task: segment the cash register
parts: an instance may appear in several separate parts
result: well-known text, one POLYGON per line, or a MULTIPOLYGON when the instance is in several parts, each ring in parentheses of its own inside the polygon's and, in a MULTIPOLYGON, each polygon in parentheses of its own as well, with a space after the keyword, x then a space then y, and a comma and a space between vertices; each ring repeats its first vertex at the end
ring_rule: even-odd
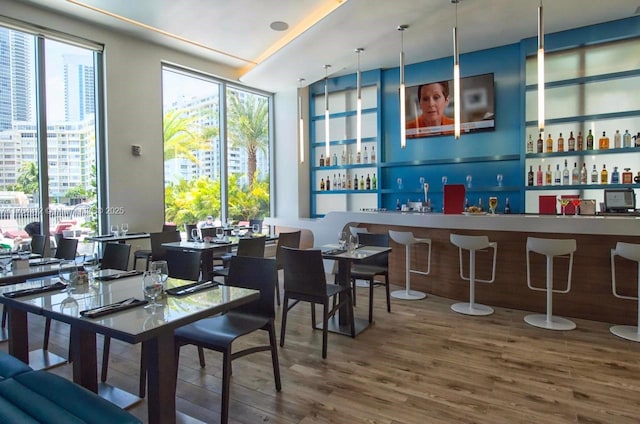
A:
POLYGON ((623 189, 604 189, 604 204, 605 210, 599 214, 602 215, 621 215, 640 216, 640 212, 636 208, 636 199, 634 190, 631 188, 625 188, 623 189))

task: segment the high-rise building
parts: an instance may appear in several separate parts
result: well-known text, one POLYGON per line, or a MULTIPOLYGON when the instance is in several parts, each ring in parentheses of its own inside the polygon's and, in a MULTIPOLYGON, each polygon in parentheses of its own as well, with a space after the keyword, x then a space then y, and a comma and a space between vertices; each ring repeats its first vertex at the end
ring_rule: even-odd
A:
POLYGON ((33 66, 34 60, 33 37, 18 31, 10 31, 10 38, 11 89, 12 119, 16 121, 29 122, 32 118, 32 114, 34 105, 33 92, 33 66))
POLYGON ((91 57, 78 55, 65 54, 63 57, 64 68, 65 112, 65 119, 67 122, 72 121, 82 121, 95 112, 94 75, 94 69, 91 57))

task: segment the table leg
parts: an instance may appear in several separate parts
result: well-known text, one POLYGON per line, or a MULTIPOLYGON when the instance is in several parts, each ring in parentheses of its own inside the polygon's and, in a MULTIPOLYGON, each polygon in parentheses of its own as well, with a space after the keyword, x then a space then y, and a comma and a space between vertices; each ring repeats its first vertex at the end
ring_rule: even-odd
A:
MULTIPOLYGON (((8 327, 10 336, 9 339, 9 354, 26 363, 29 363, 28 331, 27 316, 27 312, 12 308, 8 308, 8 327)), ((4 307, 7 308, 6 304, 4 307)))
POLYGON ((174 424, 176 421, 176 404, 175 400, 176 388, 176 365, 173 330, 169 330, 160 334, 155 338, 145 342, 145 358, 147 366, 148 378, 148 421, 151 423, 169 423, 174 424))
POLYGON ((211 281, 213 278, 212 272, 213 266, 213 250, 207 249, 209 250, 203 250, 201 254, 201 275, 202 281, 211 281))
POLYGON ((96 351, 96 337, 94 332, 84 329, 71 325, 71 356, 73 360, 73 381, 98 394, 97 354, 96 351))
MULTIPOLYGON (((328 331, 344 335, 351 336, 350 325, 348 318, 348 307, 345 303, 339 310, 336 318, 335 316, 330 318, 328 324, 328 331)), ((347 258, 338 259, 338 266, 337 283, 350 289, 351 269, 351 259, 347 258)), ((369 324, 368 319, 365 319, 354 317, 355 327, 355 333, 358 334, 367 328, 369 324)), ((347 293, 343 292, 338 295, 341 302, 346 299, 347 293)), ((322 327, 321 323, 317 324, 322 327)))

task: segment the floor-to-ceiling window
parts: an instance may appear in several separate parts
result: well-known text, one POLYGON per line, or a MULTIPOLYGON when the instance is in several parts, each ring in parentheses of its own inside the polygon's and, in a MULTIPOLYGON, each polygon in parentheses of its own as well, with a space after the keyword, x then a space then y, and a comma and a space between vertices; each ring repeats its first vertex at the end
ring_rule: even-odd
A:
POLYGON ((163 69, 163 80, 165 211, 166 220, 180 225, 201 223, 209 216, 221 223, 229 220, 237 222, 263 217, 269 215, 269 170, 270 122, 271 99, 268 95, 247 90, 208 76, 166 65, 163 69))
POLYGON ((97 194, 96 168, 97 164, 97 123, 96 114, 99 99, 96 98, 97 72, 100 65, 100 46, 83 46, 76 40, 65 40, 63 36, 36 35, 27 28, 5 27, 0 25, 0 177, 1 217, 7 225, 22 229, 27 222, 38 221, 42 223, 43 231, 72 230, 77 237, 97 230, 98 219, 96 206, 97 194))

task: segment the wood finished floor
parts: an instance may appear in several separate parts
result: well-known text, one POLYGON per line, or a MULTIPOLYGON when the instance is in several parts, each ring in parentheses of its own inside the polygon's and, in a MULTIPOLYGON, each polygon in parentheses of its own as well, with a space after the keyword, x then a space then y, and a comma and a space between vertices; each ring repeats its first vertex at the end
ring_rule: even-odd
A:
MULTIPOLYGON (((229 422, 246 424, 267 423, 423 424, 430 423, 640 423, 640 344, 622 340, 610 334, 606 323, 577 320, 577 331, 556 332, 533 328, 523 322, 525 311, 496 308, 496 313, 488 317, 467 317, 450 311, 451 300, 432 296, 420 301, 392 301, 392 313, 386 313, 383 288, 376 288, 374 324, 355 339, 329 334, 328 359, 321 359, 321 331, 311 329, 309 305, 301 303, 290 312, 285 345, 279 352, 283 388, 280 393, 275 392, 269 354, 261 353, 234 361, 229 422)), ((207 368, 200 369, 194 347, 184 347, 180 359, 177 406, 179 410, 207 423, 219 423, 220 383, 220 354, 207 352, 207 368)), ((109 382, 132 392, 137 393, 139 347, 112 340, 109 382)), ((66 325, 55 322, 52 326, 51 351, 65 355, 69 332, 66 325)), ((43 320, 30 314, 30 337, 32 348, 41 347, 43 320)), ((356 316, 366 318, 368 289, 359 289, 356 316)), ((143 401, 129 411, 146 422, 147 404, 143 401)), ((70 378, 72 368, 66 364, 51 371, 70 378)), ((266 334, 248 336, 239 346, 259 337, 261 342, 267 340, 266 334)), ((0 349, 8 349, 5 342, 0 349)))

